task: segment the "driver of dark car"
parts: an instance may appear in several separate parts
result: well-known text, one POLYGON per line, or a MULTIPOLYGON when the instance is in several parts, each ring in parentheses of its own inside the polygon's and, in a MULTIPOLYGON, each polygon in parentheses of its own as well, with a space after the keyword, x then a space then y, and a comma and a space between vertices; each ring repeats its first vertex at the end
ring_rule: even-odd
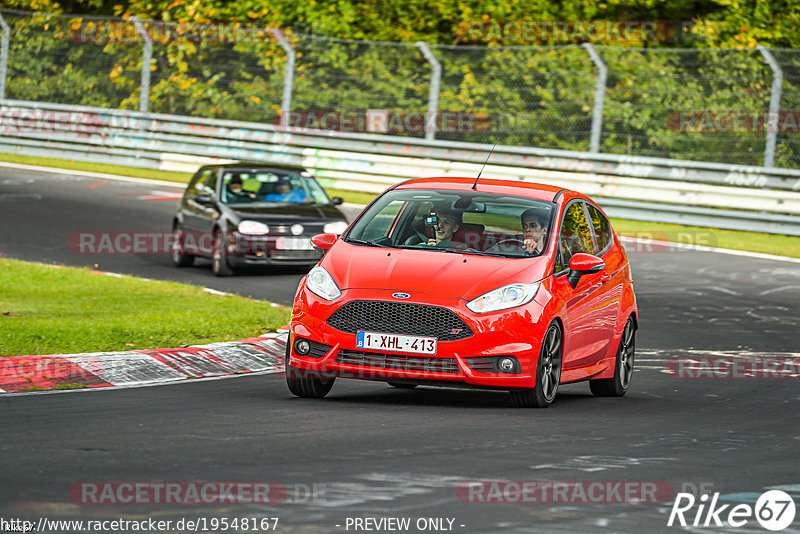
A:
POLYGON ((254 192, 248 192, 243 190, 243 185, 241 177, 238 175, 234 175, 229 181, 226 186, 227 190, 226 192, 228 201, 233 201, 254 200, 256 196, 254 192))

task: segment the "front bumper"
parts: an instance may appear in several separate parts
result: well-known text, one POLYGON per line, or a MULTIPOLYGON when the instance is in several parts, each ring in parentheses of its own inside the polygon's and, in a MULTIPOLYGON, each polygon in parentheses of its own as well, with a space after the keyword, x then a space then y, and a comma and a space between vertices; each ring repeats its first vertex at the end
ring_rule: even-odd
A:
POLYGON ((285 248, 286 239, 290 239, 295 242, 304 241, 310 242, 311 235, 291 236, 276 236, 272 235, 260 236, 243 235, 237 232, 230 235, 228 239, 227 255, 229 264, 233 267, 252 265, 315 265, 324 254, 314 249, 293 249, 285 248))
POLYGON ((391 296, 396 290, 344 290, 339 298, 332 302, 320 298, 307 290, 302 282, 295 299, 290 327, 290 366, 329 376, 412 383, 433 383, 510 389, 534 387, 536 365, 546 324, 542 327, 541 307, 534 301, 517 308, 484 314, 476 314, 465 308, 466 301, 452 297, 404 291, 412 296, 402 303, 441 307, 453 311, 474 333, 463 339, 437 342, 437 351, 435 355, 417 353, 386 351, 358 348, 355 333, 344 332, 326 323, 329 317, 348 302, 361 300, 394 303, 399 301, 391 296), (486 365, 476 364, 503 356, 513 356, 520 363, 514 373, 486 372, 486 365), (303 356, 296 354, 294 343, 299 337, 314 342, 315 351, 303 356))

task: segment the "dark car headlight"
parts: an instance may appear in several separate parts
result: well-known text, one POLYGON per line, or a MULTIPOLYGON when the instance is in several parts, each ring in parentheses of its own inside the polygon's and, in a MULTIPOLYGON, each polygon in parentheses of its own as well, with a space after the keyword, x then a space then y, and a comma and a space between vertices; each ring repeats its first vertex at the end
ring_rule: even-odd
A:
POLYGON ((339 235, 345 231, 349 224, 344 221, 334 221, 336 222, 331 222, 324 225, 323 232, 326 233, 331 233, 339 235))
POLYGON ((239 233, 247 235, 264 235, 269 233, 269 226, 261 222, 256 221, 244 220, 238 224, 238 228, 239 233))

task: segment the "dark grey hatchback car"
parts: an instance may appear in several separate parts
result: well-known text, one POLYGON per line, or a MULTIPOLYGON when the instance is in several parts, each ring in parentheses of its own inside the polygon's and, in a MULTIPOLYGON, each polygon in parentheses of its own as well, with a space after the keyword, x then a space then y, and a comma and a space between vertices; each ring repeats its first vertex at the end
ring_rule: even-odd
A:
POLYGON ((200 168, 189 183, 173 221, 174 242, 172 248, 172 258, 175 265, 180 267, 192 265, 196 256, 212 258, 212 271, 219 276, 231 275, 238 267, 261 265, 314 265, 323 255, 310 244, 310 236, 321 233, 341 234, 347 227, 346 218, 336 206, 343 202, 339 197, 329 198, 312 174, 302 167, 252 163, 238 163, 206 166, 200 168))

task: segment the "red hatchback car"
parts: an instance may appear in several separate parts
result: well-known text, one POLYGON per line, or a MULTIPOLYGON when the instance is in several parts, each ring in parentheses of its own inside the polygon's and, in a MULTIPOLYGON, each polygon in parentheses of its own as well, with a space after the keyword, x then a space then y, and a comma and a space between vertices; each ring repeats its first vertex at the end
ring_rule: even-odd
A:
POLYGON ((495 388, 509 390, 515 406, 546 407, 553 402, 560 384, 588 380, 595 396, 622 396, 628 391, 633 371, 637 308, 628 258, 602 210, 589 198, 577 192, 542 184, 470 178, 414 179, 392 187, 373 201, 341 235, 319 234, 311 242, 327 253, 300 283, 294 300, 286 358, 286 378, 291 393, 303 397, 325 397, 337 377, 385 381, 396 387, 411 388, 420 385, 495 388))

